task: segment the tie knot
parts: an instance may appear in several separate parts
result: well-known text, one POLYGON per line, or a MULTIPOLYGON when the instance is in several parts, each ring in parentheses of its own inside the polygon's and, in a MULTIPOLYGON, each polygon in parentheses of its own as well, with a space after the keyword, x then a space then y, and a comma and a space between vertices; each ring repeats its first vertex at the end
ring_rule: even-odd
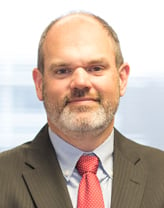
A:
POLYGON ((96 174, 99 162, 99 161, 97 157, 98 156, 90 155, 84 155, 82 156, 81 156, 77 163, 76 167, 78 171, 81 176, 85 173, 92 172, 92 173, 96 174))

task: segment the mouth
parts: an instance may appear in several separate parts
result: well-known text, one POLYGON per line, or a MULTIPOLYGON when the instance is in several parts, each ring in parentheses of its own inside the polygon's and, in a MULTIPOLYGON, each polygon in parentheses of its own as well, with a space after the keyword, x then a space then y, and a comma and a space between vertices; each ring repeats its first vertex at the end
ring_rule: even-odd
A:
POLYGON ((77 105, 75 104, 80 105, 87 105, 95 103, 95 102, 98 103, 100 102, 100 99, 96 98, 89 98, 86 97, 82 98, 76 98, 68 100, 67 101, 66 105, 67 104, 72 104, 77 105))

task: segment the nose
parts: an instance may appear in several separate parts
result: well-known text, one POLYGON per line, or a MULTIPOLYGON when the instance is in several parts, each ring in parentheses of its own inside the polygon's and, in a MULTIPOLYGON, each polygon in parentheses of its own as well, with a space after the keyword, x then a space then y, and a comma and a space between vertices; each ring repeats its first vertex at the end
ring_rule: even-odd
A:
POLYGON ((88 90, 91 86, 90 77, 86 70, 85 69, 80 67, 81 68, 76 68, 74 72, 73 73, 71 83, 71 88, 73 89, 77 88, 78 89, 82 89, 87 88, 88 90))

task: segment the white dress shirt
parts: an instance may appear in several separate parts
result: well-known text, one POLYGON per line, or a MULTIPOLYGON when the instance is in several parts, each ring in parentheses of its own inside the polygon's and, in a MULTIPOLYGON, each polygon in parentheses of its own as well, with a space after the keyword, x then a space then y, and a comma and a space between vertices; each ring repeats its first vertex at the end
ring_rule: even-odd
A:
POLYGON ((113 171, 113 161, 114 139, 114 132, 113 130, 111 134, 107 139, 107 140, 92 152, 84 152, 78 149, 66 142, 51 131, 50 127, 49 129, 49 133, 50 139, 57 155, 57 158, 59 162, 61 169, 66 180, 67 186, 73 206, 75 208, 77 207, 77 203, 78 189, 81 178, 81 177, 76 169, 76 164, 82 154, 96 154, 100 161, 99 166, 97 172, 97 176, 100 182, 104 200, 105 208, 110 208, 111 202, 112 183, 113 171))

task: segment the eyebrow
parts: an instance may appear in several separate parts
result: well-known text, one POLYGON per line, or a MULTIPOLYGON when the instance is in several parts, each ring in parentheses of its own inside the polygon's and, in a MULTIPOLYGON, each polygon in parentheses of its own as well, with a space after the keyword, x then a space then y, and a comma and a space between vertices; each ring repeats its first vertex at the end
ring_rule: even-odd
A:
POLYGON ((97 58, 99 59, 92 60, 88 62, 89 65, 101 63, 103 63, 107 64, 107 60, 104 58, 97 58))
POLYGON ((69 64, 67 64, 63 62, 58 62, 60 63, 52 63, 49 68, 51 70, 53 70, 55 68, 68 67, 72 66, 69 64))
MULTIPOLYGON (((55 68, 66 67, 71 67, 74 65, 70 63, 60 62, 55 62, 57 63, 52 63, 49 68, 51 70, 55 68)), ((95 60, 88 61, 84 66, 84 68, 86 64, 86 67, 88 65, 92 65, 102 63, 109 64, 105 58, 99 58, 97 59, 93 59, 95 60)), ((83 66, 83 65, 84 64, 80 65, 83 66)))

